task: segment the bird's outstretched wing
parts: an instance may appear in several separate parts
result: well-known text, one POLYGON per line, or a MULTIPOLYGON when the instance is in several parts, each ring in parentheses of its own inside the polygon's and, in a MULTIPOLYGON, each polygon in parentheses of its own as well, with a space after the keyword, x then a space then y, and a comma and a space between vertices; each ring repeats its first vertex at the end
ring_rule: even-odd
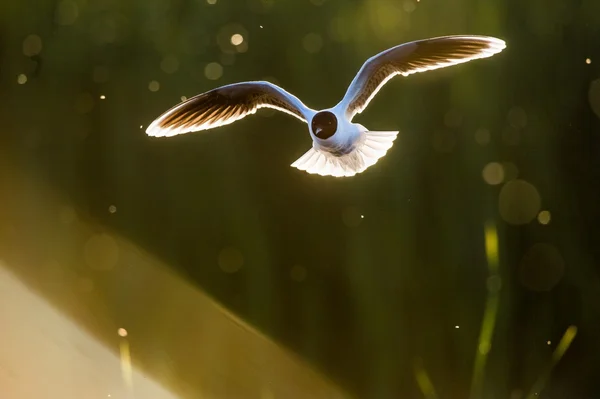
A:
POLYGON ((506 46, 504 41, 496 38, 483 36, 445 36, 406 43, 386 50, 372 57, 365 62, 351 83, 343 99, 338 105, 349 119, 364 110, 375 95, 388 80, 399 74, 407 76, 413 73, 442 68, 476 59, 489 57, 503 50, 506 46))
POLYGON ((229 124, 246 116, 255 113, 257 109, 264 107, 272 108, 290 114, 305 122, 309 120, 315 112, 303 104, 299 99, 278 86, 268 82, 259 81, 257 82, 244 82, 223 86, 193 97, 171 108, 151 123, 145 131, 150 136, 172 136, 189 132, 209 129, 229 124))

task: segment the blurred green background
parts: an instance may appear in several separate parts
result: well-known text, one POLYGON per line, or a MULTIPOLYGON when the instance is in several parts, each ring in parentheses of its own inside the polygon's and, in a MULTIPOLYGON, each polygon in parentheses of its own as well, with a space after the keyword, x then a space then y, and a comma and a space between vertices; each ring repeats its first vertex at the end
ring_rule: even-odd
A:
MULTIPOLYGON (((50 184, 76 204, 77 210, 140 245, 255 327, 295 352, 358 398, 420 397, 419 370, 425 370, 440 398, 465 398, 471 393, 477 356, 487 356, 479 398, 518 398, 527 393, 551 361, 552 353, 568 326, 577 325, 578 335, 545 384, 541 397, 555 398, 600 396, 600 267, 600 206, 600 2, 595 0, 545 1, 496 0, 122 0, 7 0, 0 3, 0 106, 2 155, 16 167, 50 184), (315 109, 336 105, 364 60, 378 52, 403 42, 448 34, 484 34, 507 40, 507 49, 492 58, 390 81, 355 121, 373 130, 401 130, 400 136, 384 159, 357 177, 338 179, 310 175, 289 166, 311 146, 305 125, 284 114, 266 110, 220 129, 164 139, 147 138, 143 130, 154 118, 180 100, 227 83, 266 79, 281 85, 315 109), (485 309, 492 297, 489 317, 494 320, 491 348, 479 340, 485 309), (486 223, 498 246, 497 270, 487 262, 484 231, 486 223)), ((118 308, 127 291, 144 287, 127 281, 117 286, 110 307, 118 308)), ((45 198, 30 196, 19 205, 25 215, 44 204, 45 198)))

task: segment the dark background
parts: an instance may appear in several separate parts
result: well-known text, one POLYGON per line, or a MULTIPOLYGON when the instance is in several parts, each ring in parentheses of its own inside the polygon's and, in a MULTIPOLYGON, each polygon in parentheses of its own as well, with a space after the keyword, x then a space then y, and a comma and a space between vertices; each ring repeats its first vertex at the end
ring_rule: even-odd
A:
MULTIPOLYGON (((600 396, 600 289, 598 232, 600 215, 600 2, 591 0, 556 1, 486 0, 437 1, 429 0, 218 0, 212 5, 203 0, 13 1, 0 4, 0 153, 15 167, 52 186, 76 205, 76 210, 145 248, 245 320, 295 352, 358 398, 420 397, 413 365, 422 364, 440 397, 461 398, 469 396, 486 300, 490 295, 484 233, 485 222, 497 228, 501 288, 483 386, 486 397, 505 398, 527 392, 551 361, 552 352, 570 324, 578 327, 578 335, 545 384, 542 396, 556 398, 600 396), (506 39, 507 49, 495 57, 445 69, 391 80, 355 121, 375 130, 401 130, 389 154, 365 172, 352 178, 319 177, 288 166, 311 146, 306 126, 285 114, 267 110, 220 129, 164 139, 149 139, 143 130, 158 115, 185 97, 231 82, 270 79, 318 110, 338 102, 363 61, 380 51, 403 42, 446 34, 484 34, 506 39), (243 36, 243 44, 234 47, 229 40, 236 32, 243 36)), ((116 314, 128 287, 123 283, 108 305, 116 314)), ((20 205, 25 214, 43 205, 45 199, 31 197, 20 205)))

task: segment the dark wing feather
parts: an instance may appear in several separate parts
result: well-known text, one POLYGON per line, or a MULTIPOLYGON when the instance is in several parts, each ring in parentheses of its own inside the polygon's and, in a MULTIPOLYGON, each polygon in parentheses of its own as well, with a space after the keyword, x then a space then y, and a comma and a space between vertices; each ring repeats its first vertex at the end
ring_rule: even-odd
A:
POLYGON ((338 106, 343 107, 346 115, 349 119, 364 110, 375 95, 388 80, 399 74, 407 76, 413 73, 442 68, 480 58, 488 57, 500 52, 506 47, 505 42, 497 38, 482 36, 445 36, 406 43, 384 51, 366 61, 350 85, 343 99, 338 106))
POLYGON ((274 84, 267 82, 243 82, 220 87, 191 98, 175 106, 161 115, 146 129, 146 133, 151 136, 171 136, 196 131, 209 129, 229 124, 246 116, 255 113, 259 108, 267 107, 285 112, 305 122, 311 118, 314 112, 303 104, 299 99, 274 84))

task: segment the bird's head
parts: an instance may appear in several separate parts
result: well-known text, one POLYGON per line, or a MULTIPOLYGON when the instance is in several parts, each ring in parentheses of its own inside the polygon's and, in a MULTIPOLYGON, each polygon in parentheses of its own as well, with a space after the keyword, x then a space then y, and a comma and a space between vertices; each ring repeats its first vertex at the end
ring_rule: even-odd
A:
POLYGON ((333 112, 327 111, 322 111, 314 115, 311 122, 311 128, 315 136, 320 139, 325 140, 333 136, 336 132, 338 127, 338 123, 337 118, 333 112))

